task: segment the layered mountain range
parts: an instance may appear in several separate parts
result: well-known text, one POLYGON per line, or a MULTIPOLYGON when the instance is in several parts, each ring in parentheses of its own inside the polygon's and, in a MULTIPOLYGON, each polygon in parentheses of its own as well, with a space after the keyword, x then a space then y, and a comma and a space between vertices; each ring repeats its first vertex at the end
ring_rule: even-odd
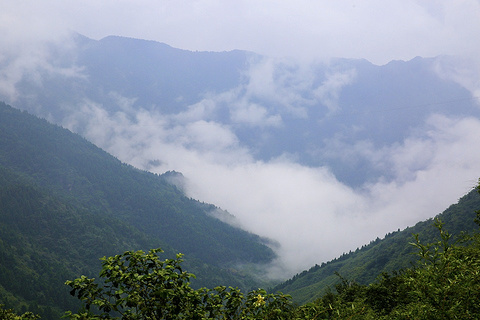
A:
MULTIPOLYGON (((45 319, 57 319, 64 310, 77 307, 62 283, 82 274, 94 275, 100 267, 99 258, 127 251, 163 247, 167 258, 184 252, 186 269, 197 275, 194 286, 232 285, 245 289, 270 286, 290 294, 299 304, 316 298, 337 281, 335 273, 368 284, 380 273, 409 266, 411 232, 433 237, 430 219, 405 230, 404 213, 415 223, 439 213, 410 205, 409 209, 422 211, 421 217, 395 208, 391 194, 429 196, 438 189, 430 188, 416 193, 412 181, 424 181, 445 174, 444 180, 458 188, 456 172, 476 173, 475 133, 480 112, 477 98, 459 82, 454 57, 417 58, 378 66, 364 60, 335 59, 305 64, 282 59, 274 59, 243 51, 217 52, 194 52, 177 49, 162 43, 112 36, 96 41, 75 33, 64 43, 47 43, 28 65, 25 57, 6 57, 0 64, 1 79, 0 102, 0 304, 40 313, 45 319), (381 240, 368 229, 376 223, 391 231, 381 240), (360 248, 365 238, 354 238, 364 232, 373 242, 360 248), (280 284, 286 278, 314 264, 318 264, 280 284), (277 181, 280 171, 289 173, 277 181), (220 199, 220 204, 201 197, 220 199)), ((480 207, 478 195, 470 192, 441 216, 456 234, 473 229, 473 212, 480 207)), ((466 194, 478 178, 470 175, 459 194, 466 194)), ((453 201, 437 196, 441 209, 453 201)))
MULTIPOLYGON (((273 59, 244 51, 216 52, 193 52, 174 48, 158 42, 112 36, 99 40, 93 40, 75 33, 67 44, 46 44, 44 59, 28 69, 19 69, 13 91, 3 95, 3 100, 83 135, 127 162, 135 161, 114 148, 108 136, 114 130, 106 120, 144 125, 138 117, 140 112, 146 112, 164 130, 186 130, 201 123, 227 130, 234 141, 225 142, 225 150, 237 145, 247 149, 255 159, 266 161, 286 155, 307 166, 328 166, 339 180, 355 186, 374 181, 380 177, 391 178, 394 173, 388 165, 382 167, 372 159, 368 151, 358 151, 348 157, 345 150, 356 150, 360 148, 382 149, 401 142, 423 125, 433 113, 448 116, 479 116, 478 99, 455 80, 455 59, 451 57, 418 58, 408 61, 393 61, 380 67, 365 60, 334 59, 305 65, 286 60, 273 59), (106 132, 94 127, 103 125, 106 132)), ((182 143, 185 148, 199 152, 219 142, 203 132, 195 131, 196 137, 183 137, 182 143)), ((162 170, 176 166, 165 159, 143 159, 137 166, 162 170), (165 164, 155 167, 151 164, 165 164)))

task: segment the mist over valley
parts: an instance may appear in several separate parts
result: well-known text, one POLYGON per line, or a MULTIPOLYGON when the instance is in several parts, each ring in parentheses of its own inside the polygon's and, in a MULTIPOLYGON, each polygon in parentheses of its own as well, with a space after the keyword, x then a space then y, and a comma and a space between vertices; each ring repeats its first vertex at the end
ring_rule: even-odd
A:
POLYGON ((246 51, 198 52, 178 49, 158 42, 111 36, 96 41, 74 32, 60 43, 44 43, 44 55, 31 65, 25 66, 13 60, 2 68, 12 84, 1 88, 2 99, 10 104, 78 133, 121 160, 138 168, 161 174, 170 170, 183 173, 182 189, 189 197, 217 205, 235 217, 235 225, 278 243, 273 249, 279 257, 268 267, 271 277, 284 278, 320 262, 329 260, 398 228, 403 229, 440 212, 470 190, 475 183, 480 154, 473 146, 480 142, 479 101, 463 77, 462 60, 451 56, 417 57, 408 61, 392 61, 381 66, 361 59, 332 59, 328 61, 307 63, 284 58, 273 58, 246 51), (338 238, 339 232, 350 236, 338 238))

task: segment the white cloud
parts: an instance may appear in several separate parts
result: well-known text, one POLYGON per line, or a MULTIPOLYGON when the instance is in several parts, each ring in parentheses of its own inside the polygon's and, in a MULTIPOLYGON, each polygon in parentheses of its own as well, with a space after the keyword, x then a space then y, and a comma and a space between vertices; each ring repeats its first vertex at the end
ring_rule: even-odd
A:
POLYGON ((323 105, 327 106, 330 112, 338 111, 338 101, 342 87, 349 84, 353 82, 356 75, 356 70, 351 70, 342 72, 338 72, 327 74, 327 78, 318 88, 313 91, 314 95, 320 100, 323 105))
MULTIPOLYGON (((270 268, 271 274, 285 277, 359 247, 375 238, 433 216, 453 203, 473 186, 478 175, 480 159, 480 150, 471 146, 480 145, 480 120, 471 118, 449 118, 438 115, 430 117, 422 134, 409 136, 402 143, 378 149, 364 141, 369 158, 379 166, 390 167, 394 177, 376 181, 356 190, 343 184, 325 167, 312 168, 300 165, 286 156, 266 162, 255 160, 245 148, 240 145, 232 131, 227 127, 214 122, 194 119, 181 124, 172 116, 141 110, 132 119, 124 110, 109 115, 97 103, 84 104, 78 115, 73 115, 69 126, 75 130, 75 121, 86 121, 85 136, 126 162, 161 173, 170 170, 181 171, 187 179, 185 187, 189 196, 217 205, 235 215, 239 224, 248 230, 277 241, 279 258, 270 268)), ((365 150, 337 144, 338 152, 350 150, 352 158, 365 150)))
POLYGON ((213 151, 222 151, 231 148, 236 148, 238 145, 238 139, 228 128, 220 124, 213 122, 209 122, 202 120, 200 120, 179 128, 180 132, 174 135, 178 138, 185 141, 184 143, 187 147, 190 146, 195 149, 213 151))
POLYGON ((197 121, 205 119, 211 119, 215 117, 215 114, 218 109, 218 103, 214 97, 207 97, 196 103, 192 105, 188 106, 187 110, 179 113, 174 116, 174 119, 180 122, 180 123, 184 123, 193 121, 197 121))
POLYGON ((199 102, 189 106, 186 111, 178 113, 173 117, 180 123, 201 120, 217 120, 220 110, 228 110, 231 121, 236 124, 244 124, 257 127, 278 127, 283 125, 283 115, 288 115, 297 118, 307 118, 308 108, 321 104, 325 105, 330 111, 335 111, 338 106, 338 101, 342 88, 354 81, 356 74, 355 70, 337 71, 329 72, 321 84, 318 84, 320 74, 319 67, 326 68, 328 64, 314 63, 303 64, 289 59, 279 59, 265 57, 257 60, 252 59, 248 67, 244 72, 242 83, 238 86, 222 93, 216 94, 209 93, 199 102))
POLYGON ((54 53, 62 58, 62 54, 72 55, 68 51, 72 44, 66 21, 58 22, 48 19, 52 13, 44 6, 39 7, 35 4, 27 2, 3 1, 0 6, 0 94, 9 98, 10 102, 14 102, 18 97, 16 86, 22 79, 26 78, 40 85, 42 76, 56 74, 66 77, 83 77, 82 69, 74 65, 65 66, 50 57, 54 54, 51 49, 60 42, 62 46, 55 46, 58 51, 54 53))
POLYGON ((213 169, 203 165, 204 170, 184 170, 193 182, 190 186, 190 192, 195 197, 216 203, 236 215, 246 228, 262 235, 270 237, 280 242, 280 265, 290 272, 297 271, 327 260, 367 243, 374 238, 433 216, 445 209, 473 186, 479 170, 480 152, 470 148, 480 143, 480 122, 476 119, 450 119, 440 116, 434 116, 429 121, 430 129, 427 136, 407 139, 404 144, 380 151, 384 152, 383 159, 392 159, 397 176, 389 182, 378 181, 357 191, 342 184, 325 168, 308 168, 288 161, 258 162, 230 167, 215 167, 216 176, 207 176, 213 169))
POLYGON ((355 77, 355 70, 339 71, 333 71, 327 74, 327 78, 319 85, 319 77, 323 74, 318 68, 327 68, 329 64, 319 63, 300 63, 291 59, 281 59, 264 57, 258 60, 252 60, 247 70, 244 71, 244 79, 241 85, 224 93, 209 97, 209 103, 215 104, 217 108, 225 105, 230 111, 231 119, 237 123, 244 123, 254 126, 281 126, 283 122, 282 115, 287 115, 296 118, 306 118, 310 107, 322 104, 332 111, 336 109, 342 88, 353 81, 355 77), (267 104, 270 108, 265 107, 267 104))
POLYGON ((471 92, 473 100, 474 98, 480 106, 480 59, 478 55, 474 57, 459 57, 445 56, 437 59, 435 66, 436 73, 443 78, 453 80, 461 85, 471 92))
POLYGON ((244 100, 238 102, 234 105, 231 111, 231 117, 233 122, 238 123, 244 123, 256 126, 273 126, 277 127, 281 125, 282 119, 280 115, 275 115, 269 116, 266 108, 258 104, 254 103, 250 103, 244 100))

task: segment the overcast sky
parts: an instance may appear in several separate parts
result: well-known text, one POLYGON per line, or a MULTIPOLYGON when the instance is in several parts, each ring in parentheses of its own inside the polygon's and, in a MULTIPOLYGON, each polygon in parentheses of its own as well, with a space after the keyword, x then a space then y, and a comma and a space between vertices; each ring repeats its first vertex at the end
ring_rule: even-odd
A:
MULTIPOLYGON (((191 118, 191 114, 178 114, 175 119, 142 110, 132 119, 119 112, 113 117, 108 116, 101 105, 91 102, 79 105, 78 112, 64 121, 64 125, 74 130, 81 118, 89 120, 84 134, 92 141, 123 160, 142 168, 149 159, 160 159, 162 164, 156 171, 175 170, 183 172, 188 180, 188 192, 193 197, 216 204, 236 215, 245 228, 276 240, 281 244, 280 263, 285 269, 283 275, 290 275, 364 244, 377 237, 435 215, 470 190, 479 174, 480 149, 471 147, 480 145, 480 120, 471 118, 453 119, 433 115, 418 134, 407 137, 400 143, 377 151, 367 144, 359 144, 347 151, 354 157, 356 149, 394 168, 394 180, 379 180, 356 190, 340 183, 327 167, 312 168, 301 166, 287 156, 267 162, 257 161, 229 128, 217 123, 191 118), (169 129, 164 124, 173 121, 180 125, 169 129)), ((408 60, 416 56, 430 57, 446 54, 467 57, 467 74, 458 75, 458 81, 480 97, 480 39, 480 0, 364 0, 360 1, 258 0, 221 1, 217 0, 184 1, 180 0, 85 0, 79 1, 57 0, 32 1, 0 0, 0 90, 14 99, 15 85, 22 73, 13 70, 26 69, 45 58, 36 45, 43 40, 62 41, 69 32, 74 31, 94 39, 115 35, 160 41, 182 49, 217 51, 243 49, 274 57, 289 57, 301 62, 335 57, 364 58, 376 64, 384 64, 393 59, 408 60)), ((220 96, 191 106, 190 112, 203 112, 226 96, 220 96)), ((291 88, 274 87, 276 97, 295 96, 291 88)), ((123 110, 131 110, 133 102, 118 94, 118 105, 124 105, 123 110)), ((252 103, 245 110, 258 111, 252 103)), ((248 103, 238 97, 238 104, 248 103)), ((256 83, 252 72, 250 83, 256 83)), ((279 119, 271 118, 272 126, 279 119)))
POLYGON ((244 0, 232 1, 210 0, 101 0, 84 0, 80 1, 60 0, 28 1, 2 0, 0 4, 0 29, 5 30, 14 38, 33 39, 55 37, 67 30, 75 31, 95 39, 99 39, 109 35, 118 35, 158 41, 183 49, 217 51, 242 49, 268 55, 292 56, 311 59, 328 57, 365 58, 375 63, 382 64, 394 59, 410 59, 416 56, 435 56, 441 54, 458 54, 477 55, 480 47, 480 0, 388 0, 347 0, 325 1, 299 0, 244 0))

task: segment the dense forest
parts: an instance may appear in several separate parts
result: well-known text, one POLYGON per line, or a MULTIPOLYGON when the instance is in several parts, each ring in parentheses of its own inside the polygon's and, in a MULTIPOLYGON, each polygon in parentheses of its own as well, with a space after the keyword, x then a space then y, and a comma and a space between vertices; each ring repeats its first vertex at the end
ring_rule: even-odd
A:
POLYGON ((246 289, 267 283, 235 267, 239 263, 246 265, 271 261, 275 254, 264 243, 264 239, 229 225, 211 216, 211 211, 220 208, 188 198, 164 176, 152 174, 127 165, 73 133, 4 104, 0 104, 0 302, 19 311, 30 311, 40 314, 46 319, 58 319, 64 310, 76 306, 77 302, 69 297, 64 281, 79 274, 93 275, 99 271, 98 258, 129 250, 146 250, 161 246, 167 257, 175 257, 176 252, 182 252, 187 257, 186 266, 198 276, 192 283, 195 287, 226 284, 246 289))
POLYGON ((64 197, 73 198, 92 213, 113 215, 146 233, 164 240, 186 254, 201 258, 218 265, 240 261, 267 262, 273 258, 273 252, 256 236, 221 222, 207 214, 213 207, 188 198, 174 186, 170 184, 161 176, 136 169, 121 162, 82 138, 60 127, 55 126, 4 105, 0 105, 0 138, 0 165, 30 177, 32 183, 64 197))

